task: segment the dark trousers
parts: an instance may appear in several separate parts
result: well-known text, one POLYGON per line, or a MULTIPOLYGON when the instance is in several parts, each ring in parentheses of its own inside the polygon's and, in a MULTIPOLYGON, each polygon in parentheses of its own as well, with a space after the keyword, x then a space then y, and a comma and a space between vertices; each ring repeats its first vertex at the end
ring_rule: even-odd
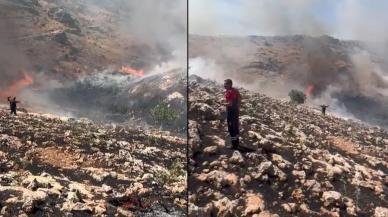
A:
POLYGON ((16 107, 14 110, 12 107, 10 115, 11 114, 17 115, 16 112, 16 107))
POLYGON ((237 110, 235 109, 229 109, 228 107, 227 112, 227 118, 228 130, 231 138, 231 142, 233 147, 237 147, 239 144, 239 115, 237 110))

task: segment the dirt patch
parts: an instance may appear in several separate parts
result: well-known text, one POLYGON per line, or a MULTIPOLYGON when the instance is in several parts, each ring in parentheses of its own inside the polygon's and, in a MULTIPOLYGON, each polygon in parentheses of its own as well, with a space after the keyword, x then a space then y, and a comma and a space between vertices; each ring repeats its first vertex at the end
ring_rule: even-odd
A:
POLYGON ((89 166, 93 163, 88 160, 88 162, 80 162, 79 159, 84 157, 74 154, 73 152, 72 154, 60 149, 53 147, 47 147, 49 148, 45 148, 38 150, 37 158, 41 161, 56 167, 65 168, 76 168, 79 166, 89 166))
POLYGON ((339 137, 331 137, 330 139, 333 145, 343 151, 347 153, 352 155, 356 155, 359 154, 359 151, 357 150, 358 146, 357 144, 339 137))

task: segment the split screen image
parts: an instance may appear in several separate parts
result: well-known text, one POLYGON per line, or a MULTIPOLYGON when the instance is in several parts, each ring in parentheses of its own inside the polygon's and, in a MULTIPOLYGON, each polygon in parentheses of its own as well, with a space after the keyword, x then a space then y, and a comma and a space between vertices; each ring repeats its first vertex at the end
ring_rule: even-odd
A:
POLYGON ((342 0, 336 1, 314 0, 146 0, 1 0, 0 8, 0 217, 78 216, 211 217, 320 217, 365 216, 388 217, 388 60, 387 3, 380 1, 342 0))

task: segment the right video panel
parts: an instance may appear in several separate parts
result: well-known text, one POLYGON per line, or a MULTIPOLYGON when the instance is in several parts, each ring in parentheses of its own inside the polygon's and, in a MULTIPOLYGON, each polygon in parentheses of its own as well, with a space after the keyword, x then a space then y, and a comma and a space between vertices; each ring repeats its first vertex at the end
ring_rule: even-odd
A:
POLYGON ((261 0, 189 0, 189 72, 188 101, 189 163, 188 168, 189 216, 197 217, 216 216, 253 216, 258 217, 313 216, 388 216, 387 186, 388 158, 388 26, 388 2, 353 0, 333 1, 315 0, 311 1, 261 0))

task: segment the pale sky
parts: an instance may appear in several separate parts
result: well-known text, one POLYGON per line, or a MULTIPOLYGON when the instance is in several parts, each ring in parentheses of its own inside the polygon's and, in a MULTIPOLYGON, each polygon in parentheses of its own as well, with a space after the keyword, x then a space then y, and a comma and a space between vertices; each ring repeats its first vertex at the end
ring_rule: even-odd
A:
POLYGON ((326 34, 345 39, 374 40, 375 37, 388 38, 388 1, 382 0, 189 0, 189 30, 190 34, 212 35, 279 35, 296 34, 319 35, 326 34))

